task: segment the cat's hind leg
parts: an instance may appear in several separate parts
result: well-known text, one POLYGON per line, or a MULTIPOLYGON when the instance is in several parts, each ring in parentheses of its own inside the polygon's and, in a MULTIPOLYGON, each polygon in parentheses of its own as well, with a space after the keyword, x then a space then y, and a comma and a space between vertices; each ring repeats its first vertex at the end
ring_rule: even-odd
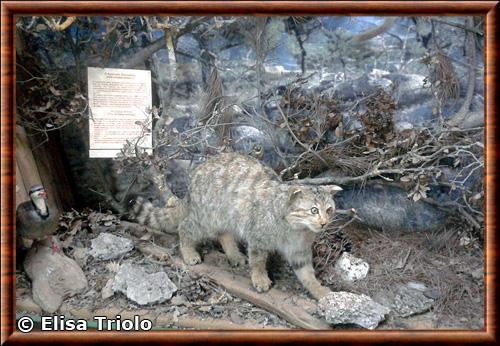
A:
POLYGON ((195 225, 187 218, 183 220, 179 226, 180 250, 182 257, 184 261, 187 265, 194 265, 202 262, 201 257, 195 247, 199 239, 195 235, 201 232, 195 232, 195 225))
POLYGON ((218 239, 228 259, 229 263, 233 266, 240 266, 244 265, 246 261, 244 255, 239 251, 238 246, 234 237, 232 233, 226 232, 222 232, 224 233, 219 234, 218 239))
POLYGON ((267 257, 268 255, 267 251, 261 250, 253 247, 249 244, 249 252, 248 250, 249 258, 249 262, 251 269, 251 277, 252 283, 255 289, 259 292, 264 292, 270 289, 272 283, 268 276, 266 268, 267 257))

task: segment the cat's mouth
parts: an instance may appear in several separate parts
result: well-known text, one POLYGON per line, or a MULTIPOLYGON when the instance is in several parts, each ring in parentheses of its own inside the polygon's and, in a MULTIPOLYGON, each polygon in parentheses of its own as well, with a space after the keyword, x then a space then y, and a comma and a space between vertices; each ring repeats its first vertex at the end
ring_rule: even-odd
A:
POLYGON ((326 229, 320 225, 305 223, 307 224, 301 224, 302 228, 303 226, 305 230, 310 231, 314 233, 320 233, 326 229))
POLYGON ((300 230, 305 230, 310 231, 314 233, 320 233, 325 230, 327 229, 326 225, 322 227, 320 224, 312 223, 299 219, 299 220, 293 220, 288 219, 289 224, 295 229, 300 230))
POLYGON ((312 226, 308 227, 309 229, 310 230, 315 233, 320 233, 326 229, 324 228, 319 225, 313 227, 312 226))

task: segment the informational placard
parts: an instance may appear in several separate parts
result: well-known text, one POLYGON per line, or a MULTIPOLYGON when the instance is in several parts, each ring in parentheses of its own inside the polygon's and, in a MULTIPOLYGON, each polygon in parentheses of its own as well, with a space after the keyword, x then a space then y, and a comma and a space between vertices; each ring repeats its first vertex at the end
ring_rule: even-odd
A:
POLYGON ((150 110, 152 105, 151 82, 151 71, 126 69, 98 68, 88 67, 88 89, 90 113, 89 118, 89 158, 112 158, 117 156, 123 148, 127 140, 140 148, 152 153, 151 118, 150 110))

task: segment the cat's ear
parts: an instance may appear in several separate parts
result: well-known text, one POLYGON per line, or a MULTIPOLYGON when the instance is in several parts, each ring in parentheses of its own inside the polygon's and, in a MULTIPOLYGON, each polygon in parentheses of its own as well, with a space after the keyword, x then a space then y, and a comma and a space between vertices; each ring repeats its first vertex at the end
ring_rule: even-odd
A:
POLYGON ((343 190, 340 186, 334 185, 324 185, 323 188, 325 188, 327 192, 332 193, 330 194, 334 195, 338 192, 343 190))
POLYGON ((290 203, 294 201, 300 196, 301 196, 303 192, 301 188, 299 187, 293 187, 289 189, 289 201, 290 203))

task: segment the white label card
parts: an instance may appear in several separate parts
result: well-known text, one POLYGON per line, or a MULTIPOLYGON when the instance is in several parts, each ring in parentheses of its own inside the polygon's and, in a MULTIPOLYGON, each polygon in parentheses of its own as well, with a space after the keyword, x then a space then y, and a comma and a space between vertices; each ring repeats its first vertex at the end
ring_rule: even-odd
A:
POLYGON ((120 152, 127 140, 150 153, 152 152, 151 117, 150 110, 152 106, 151 79, 151 72, 143 70, 100 68, 88 67, 88 89, 90 113, 89 118, 89 158, 114 158, 120 152))

